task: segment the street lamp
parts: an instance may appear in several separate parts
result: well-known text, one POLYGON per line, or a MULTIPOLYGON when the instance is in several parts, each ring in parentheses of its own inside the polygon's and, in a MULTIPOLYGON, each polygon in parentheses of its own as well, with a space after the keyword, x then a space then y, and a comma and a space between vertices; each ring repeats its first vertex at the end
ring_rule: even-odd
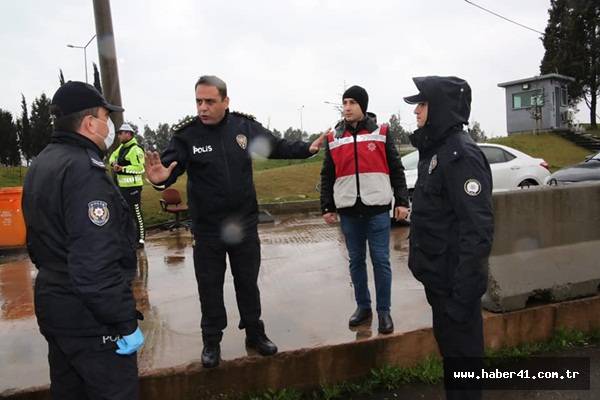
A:
POLYGON ((334 102, 326 101, 323 102, 326 104, 331 105, 341 114, 343 114, 343 104, 334 102))
POLYGON ((78 46, 70 44, 67 44, 67 47, 72 48, 74 48, 83 49, 84 53, 85 78, 87 84, 88 83, 87 64, 87 58, 86 49, 90 44, 95 37, 96 39, 96 34, 94 34, 92 38, 89 40, 85 46, 78 46))
POLYGON ((303 130, 303 126, 302 111, 304 107, 304 105, 303 105, 299 108, 300 118, 301 132, 305 132, 303 130))

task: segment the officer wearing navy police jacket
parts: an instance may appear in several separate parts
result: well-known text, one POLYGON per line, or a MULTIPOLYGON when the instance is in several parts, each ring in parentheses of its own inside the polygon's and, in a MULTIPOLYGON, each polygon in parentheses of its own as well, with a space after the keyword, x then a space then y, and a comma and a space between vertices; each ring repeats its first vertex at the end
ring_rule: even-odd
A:
POLYGON ((251 116, 229 111, 229 99, 225 82, 216 76, 201 76, 195 86, 197 116, 186 120, 176 127, 167 149, 159 156, 156 152, 147 154, 146 172, 149 179, 157 188, 162 189, 174 183, 181 174, 187 171, 187 190, 194 237, 194 264, 202 312, 201 324, 204 346, 201 358, 204 368, 216 367, 220 361, 220 344, 227 320, 223 297, 224 274, 228 255, 233 278, 240 317, 239 329, 245 329, 247 346, 266 356, 277 353, 277 346, 267 337, 261 315, 260 293, 257 283, 260 264, 260 241, 257 230, 258 208, 253 180, 252 157, 253 152, 269 158, 307 158, 318 152, 323 136, 311 143, 293 142, 276 137, 251 116))
POLYGON ((409 267, 417 279, 423 283, 428 301, 432 308, 434 334, 444 360, 447 399, 481 399, 481 391, 473 387, 468 390, 456 390, 450 381, 453 370, 468 368, 475 371, 481 367, 484 347, 482 326, 481 299, 487 288, 487 258, 491 250, 493 235, 492 184, 490 167, 484 154, 463 127, 469 120, 471 101, 471 89, 467 82, 457 77, 427 76, 412 79, 420 93, 404 98, 407 103, 416 105, 415 111, 418 129, 410 136, 411 143, 419 150, 418 178, 413 195, 410 234, 409 267))
POLYGON ((145 341, 136 321, 141 316, 136 310, 130 282, 136 271, 135 230, 128 206, 107 173, 103 158, 114 139, 114 126, 109 116, 112 111, 124 111, 121 107, 109 104, 94 87, 85 83, 69 81, 57 90, 51 102, 55 130, 46 148, 35 158, 26 176, 23 189, 23 209, 27 230, 27 246, 31 259, 39 271, 35 280, 35 311, 40 330, 47 341, 51 383, 50 390, 53 399, 94 399, 129 400, 138 398, 137 351, 145 341))

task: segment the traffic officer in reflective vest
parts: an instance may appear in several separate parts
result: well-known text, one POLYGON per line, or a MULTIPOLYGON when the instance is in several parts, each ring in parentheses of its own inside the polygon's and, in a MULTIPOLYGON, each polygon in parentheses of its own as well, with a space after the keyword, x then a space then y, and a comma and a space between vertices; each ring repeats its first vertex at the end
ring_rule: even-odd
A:
POLYGON ((334 131, 328 133, 321 176, 321 207, 324 220, 328 223, 335 223, 339 214, 349 256, 350 271, 357 307, 349 321, 349 326, 354 327, 371 321, 372 313, 366 266, 366 246, 368 242, 373 267, 377 301, 376 307, 378 314, 378 331, 386 335, 394 331, 393 322, 390 313, 392 273, 389 258, 390 219, 389 210, 394 199, 394 215, 397 220, 405 219, 408 215, 408 199, 403 166, 386 124, 377 125, 373 114, 367 113, 368 95, 365 89, 359 86, 352 86, 342 95, 344 119, 337 124, 334 131))
POLYGON ((137 228, 137 247, 143 247, 145 239, 145 232, 141 204, 141 195, 143 187, 144 160, 144 152, 137 142, 133 128, 128 123, 124 123, 120 128, 118 132, 118 138, 121 144, 117 148, 111 155, 109 159, 109 163, 113 170, 116 182, 123 196, 129 205, 137 228))
POLYGON ((491 250, 493 235, 492 182, 490 167, 484 154, 463 127, 469 120, 471 101, 471 90, 467 82, 459 78, 431 76, 412 78, 420 93, 404 98, 407 103, 416 105, 415 111, 418 129, 410 136, 411 143, 419 150, 418 178, 412 200, 409 266, 415 277, 423 283, 428 301, 432 308, 434 334, 444 360, 447 399, 481 399, 481 390, 455 390, 449 379, 457 368, 479 369, 484 352, 481 306, 481 298, 487 287, 487 258, 491 250))
POLYGON ((137 351, 143 343, 143 335, 137 324, 138 315, 130 284, 137 267, 134 245, 135 231, 128 207, 107 173, 103 158, 114 139, 114 127, 108 115, 113 111, 124 111, 121 107, 109 104, 94 87, 85 83, 69 81, 58 89, 53 97, 50 110, 54 117, 54 131, 49 143, 31 164, 25 179, 23 191, 23 209, 27 231, 27 245, 30 257, 39 271, 35 280, 35 312, 40 330, 48 343, 52 399, 60 400, 100 399, 129 400, 138 399, 137 351))

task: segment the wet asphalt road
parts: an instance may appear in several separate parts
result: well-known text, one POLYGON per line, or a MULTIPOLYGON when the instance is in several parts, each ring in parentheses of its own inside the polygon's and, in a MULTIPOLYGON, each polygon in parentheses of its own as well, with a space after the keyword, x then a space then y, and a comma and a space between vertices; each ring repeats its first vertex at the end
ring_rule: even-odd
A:
MULTIPOLYGON (((370 325, 353 331, 348 328, 347 321, 356 306, 348 269, 348 258, 339 227, 325 225, 319 215, 290 215, 271 224, 261 225, 262 261, 259 283, 261 294, 263 315, 268 335, 282 351, 360 340, 377 334, 377 319, 370 325)), ((146 316, 141 325, 147 341, 139 354, 140 371, 180 365, 199 360, 202 347, 200 327, 200 309, 193 267, 192 240, 188 231, 160 232, 149 236, 144 250, 139 252, 138 274, 133 284, 138 307, 146 316)), ((24 388, 48 384, 47 346, 37 327, 33 309, 33 283, 37 272, 25 254, 13 253, 0 256, 0 370, 0 393, 10 388, 24 388)), ((420 283, 413 278, 407 267, 408 230, 402 227, 393 229, 390 243, 393 278, 392 297, 392 313, 397 331, 408 331, 431 326, 431 315, 420 283)), ((239 318, 231 274, 227 271, 224 292, 229 321, 222 341, 222 359, 227 360, 255 354, 244 346, 244 332, 238 329, 239 318)), ((370 272, 370 285, 373 300, 375 293, 370 272)))

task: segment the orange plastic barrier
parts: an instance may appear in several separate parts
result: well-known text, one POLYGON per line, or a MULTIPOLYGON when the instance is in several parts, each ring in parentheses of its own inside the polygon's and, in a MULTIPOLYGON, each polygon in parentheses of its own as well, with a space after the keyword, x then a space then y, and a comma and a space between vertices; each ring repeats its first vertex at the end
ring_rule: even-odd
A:
POLYGON ((5 187, 0 189, 0 247, 17 247, 25 245, 26 237, 26 229, 21 206, 22 192, 22 187, 5 187))

